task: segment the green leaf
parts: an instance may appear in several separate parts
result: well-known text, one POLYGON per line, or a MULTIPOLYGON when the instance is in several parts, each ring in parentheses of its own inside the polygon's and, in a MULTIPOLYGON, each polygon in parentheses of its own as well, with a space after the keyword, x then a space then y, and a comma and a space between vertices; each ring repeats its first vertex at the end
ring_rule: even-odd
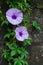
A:
POLYGON ((6 46, 10 46, 10 42, 6 42, 6 46))
POLYGON ((28 16, 26 15, 24 15, 24 18, 23 20, 26 24, 28 21, 28 16))
POLYGON ((20 62, 18 62, 17 65, 22 65, 22 63, 20 62))
POLYGON ((11 56, 14 56, 16 53, 16 51, 14 50, 11 51, 11 56))
POLYGON ((24 59, 22 58, 27 57, 28 53, 24 48, 20 48, 21 53, 20 54, 21 58, 24 59))
POLYGON ((8 65, 12 65, 9 61, 8 65))
POLYGON ((25 27, 27 27, 28 21, 28 17, 29 16, 25 15, 24 16, 23 22, 25 27))
POLYGON ((30 7, 29 3, 25 3, 25 7, 29 9, 31 6, 30 7))
POLYGON ((1 26, 6 25, 4 24, 8 25, 8 21, 4 20, 3 20, 1 24, 1 26))
POLYGON ((28 62, 26 61, 23 62, 25 63, 23 64, 28 65, 28 62))
POLYGON ((4 40, 6 38, 10 38, 10 34, 9 33, 4 35, 4 40))
POLYGON ((26 60, 22 59, 21 61, 23 65, 28 65, 28 62, 26 60))
POLYGON ((17 51, 18 54, 21 54, 21 50, 19 48, 17 51))
POLYGON ((21 63, 19 58, 15 58, 14 61, 14 65, 22 65, 22 63, 21 63))
POLYGON ((27 44, 31 45, 31 38, 24 40, 24 45, 28 45, 27 44))
POLYGON ((7 29, 7 30, 9 33, 12 32, 12 29, 8 28, 7 29))
POLYGON ((1 20, 4 20, 5 16, 4 18, 2 11, 0 9, 0 16, 1 20))
POLYGON ((13 36, 15 39, 15 32, 13 31, 14 30, 9 28, 7 29, 8 33, 3 37, 6 38, 10 38, 10 36, 13 36))
POLYGON ((4 1, 8 4, 10 4, 11 1, 9 0, 4 1))
POLYGON ((16 34, 13 32, 11 32, 10 35, 13 36, 16 34))
POLYGON ((15 62, 14 65, 21 65, 23 64, 19 61, 17 62, 15 62))
POLYGON ((36 21, 32 21, 32 26, 37 30, 41 30, 41 28, 36 21))
POLYGON ((15 58, 14 61, 14 65, 28 65, 28 62, 26 60, 22 59, 20 58, 22 57, 17 57, 19 58, 15 58))
POLYGON ((14 50, 16 48, 13 46, 12 45, 10 42, 6 42, 6 47, 7 45, 10 50, 14 50))
POLYGON ((9 52, 5 49, 4 48, 2 56, 3 56, 6 60, 9 54, 9 52))

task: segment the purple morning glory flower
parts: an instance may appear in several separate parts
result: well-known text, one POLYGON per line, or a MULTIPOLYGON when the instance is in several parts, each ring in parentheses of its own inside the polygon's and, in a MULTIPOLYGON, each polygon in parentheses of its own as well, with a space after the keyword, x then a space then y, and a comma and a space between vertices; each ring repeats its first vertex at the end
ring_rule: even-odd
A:
POLYGON ((20 41, 25 41, 23 40, 28 39, 29 35, 26 28, 24 26, 20 26, 16 28, 15 31, 16 35, 16 39, 20 41))
POLYGON ((9 9, 6 13, 6 17, 10 24, 11 23, 12 25, 16 25, 22 22, 23 18, 23 13, 19 10, 15 8, 13 8, 9 9))

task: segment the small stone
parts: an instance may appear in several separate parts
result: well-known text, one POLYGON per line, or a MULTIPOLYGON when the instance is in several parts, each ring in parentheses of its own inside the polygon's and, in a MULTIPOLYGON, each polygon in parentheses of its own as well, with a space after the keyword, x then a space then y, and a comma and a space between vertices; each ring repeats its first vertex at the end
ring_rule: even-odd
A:
POLYGON ((43 58, 43 53, 42 56, 43 58))
POLYGON ((37 36, 35 33, 34 35, 35 39, 37 36))
POLYGON ((36 59, 38 59, 38 56, 36 56, 36 59))

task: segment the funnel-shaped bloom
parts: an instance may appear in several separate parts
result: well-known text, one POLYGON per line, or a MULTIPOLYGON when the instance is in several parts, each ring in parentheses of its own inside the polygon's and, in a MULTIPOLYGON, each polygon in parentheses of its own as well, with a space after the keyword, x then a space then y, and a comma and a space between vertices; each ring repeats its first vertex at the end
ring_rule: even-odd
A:
POLYGON ((6 13, 6 17, 10 24, 11 23, 13 25, 17 25, 21 23, 23 19, 23 13, 19 10, 15 8, 13 8, 9 9, 6 13))
POLYGON ((26 28, 24 26, 20 26, 16 28, 15 31, 16 35, 16 39, 20 41, 25 41, 23 40, 28 39, 29 35, 26 28))

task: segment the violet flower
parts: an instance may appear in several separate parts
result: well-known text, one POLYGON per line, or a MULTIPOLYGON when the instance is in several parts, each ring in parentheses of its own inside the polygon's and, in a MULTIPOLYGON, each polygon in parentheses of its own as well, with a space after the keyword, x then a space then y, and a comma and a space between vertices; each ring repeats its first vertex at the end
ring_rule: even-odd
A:
POLYGON ((17 25, 21 23, 23 19, 23 13, 19 10, 15 8, 13 8, 9 9, 6 13, 6 17, 10 24, 11 23, 13 25, 17 25))
POLYGON ((16 39, 20 41, 25 41, 23 40, 28 39, 29 35, 26 28, 24 26, 20 26, 16 28, 15 31, 16 35, 16 39))

